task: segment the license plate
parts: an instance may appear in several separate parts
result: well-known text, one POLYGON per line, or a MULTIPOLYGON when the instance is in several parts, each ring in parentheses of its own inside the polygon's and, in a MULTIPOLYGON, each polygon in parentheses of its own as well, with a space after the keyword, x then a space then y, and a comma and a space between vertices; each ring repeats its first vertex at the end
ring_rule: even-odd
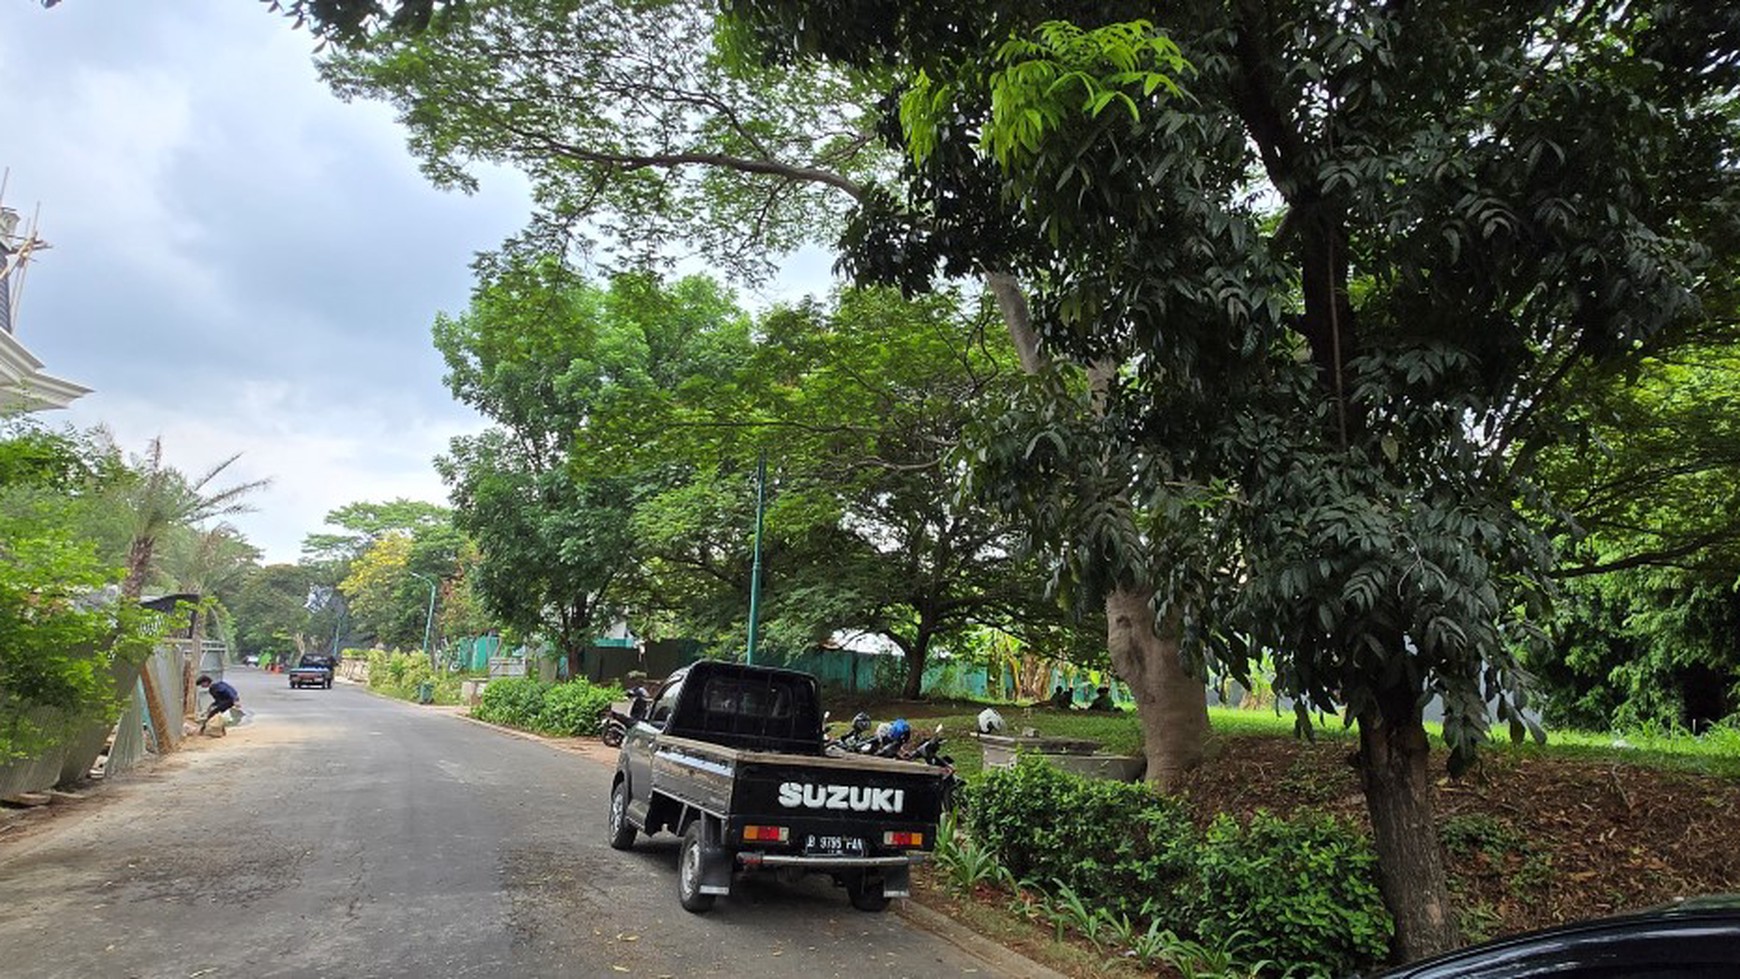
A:
POLYGON ((819 835, 810 834, 805 837, 803 850, 807 855, 818 856, 862 856, 867 853, 864 838, 854 837, 819 835))

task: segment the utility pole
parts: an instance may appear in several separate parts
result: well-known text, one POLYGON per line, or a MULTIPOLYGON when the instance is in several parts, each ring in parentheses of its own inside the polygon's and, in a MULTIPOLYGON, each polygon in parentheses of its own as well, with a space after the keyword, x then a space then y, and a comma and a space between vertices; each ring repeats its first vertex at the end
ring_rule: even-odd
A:
POLYGON ((761 571, 762 533, 763 527, 766 472, 766 453, 763 449, 758 459, 757 474, 757 488, 753 546, 752 570, 747 647, 745 662, 753 665, 757 642, 761 571))
POLYGON ((438 664, 435 663, 431 649, 432 621, 436 598, 437 584, 435 580, 426 575, 406 569, 408 574, 426 582, 429 586, 430 592, 423 645, 423 650, 430 663, 432 668, 438 668, 438 664))

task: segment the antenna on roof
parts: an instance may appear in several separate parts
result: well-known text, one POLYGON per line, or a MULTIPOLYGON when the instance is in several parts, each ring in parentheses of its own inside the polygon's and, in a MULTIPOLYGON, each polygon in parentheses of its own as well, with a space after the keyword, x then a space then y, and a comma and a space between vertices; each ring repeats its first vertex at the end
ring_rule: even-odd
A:
POLYGON ((16 332, 16 324, 29 262, 35 251, 52 247, 38 236, 41 205, 37 204, 29 224, 23 234, 18 233, 20 217, 17 211, 4 205, 4 199, 10 173, 8 168, 0 172, 0 329, 11 334, 16 332))

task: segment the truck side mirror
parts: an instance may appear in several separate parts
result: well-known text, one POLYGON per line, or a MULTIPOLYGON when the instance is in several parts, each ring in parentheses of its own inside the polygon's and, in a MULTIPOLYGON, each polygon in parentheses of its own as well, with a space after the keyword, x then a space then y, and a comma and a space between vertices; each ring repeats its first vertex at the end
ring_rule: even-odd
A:
POLYGON ((646 699, 640 697, 636 697, 632 699, 630 706, 630 717, 637 721, 642 719, 646 716, 648 703, 646 699))

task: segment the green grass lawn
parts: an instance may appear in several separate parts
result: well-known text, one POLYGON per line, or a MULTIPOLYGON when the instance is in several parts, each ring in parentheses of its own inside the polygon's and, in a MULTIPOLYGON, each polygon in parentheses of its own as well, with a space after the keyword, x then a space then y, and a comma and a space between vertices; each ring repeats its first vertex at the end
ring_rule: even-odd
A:
MULTIPOLYGON (((1551 729, 1545 746, 1530 740, 1513 745, 1506 728, 1494 726, 1490 749, 1515 757, 1552 757, 1598 763, 1629 764, 1660 770, 1677 771, 1740 779, 1740 731, 1721 727, 1698 738, 1687 734, 1607 734, 1551 729)), ((1103 751, 1115 754, 1139 754, 1143 738, 1134 712, 1096 713, 992 704, 1006 721, 1006 734, 1019 734, 1030 727, 1038 735, 1089 739, 1101 742, 1103 751)), ((954 702, 919 705, 884 705, 871 713, 882 721, 902 707, 921 736, 940 722, 945 727, 946 748, 964 774, 981 768, 980 750, 972 737, 982 704, 954 702)), ((1221 737, 1267 736, 1294 737, 1294 718, 1291 713, 1218 707, 1209 709, 1211 727, 1221 737)), ((1325 715, 1315 720, 1318 739, 1355 739, 1355 730, 1343 726, 1338 717, 1325 715)), ((1441 729, 1430 723, 1427 728, 1436 741, 1441 729)))

